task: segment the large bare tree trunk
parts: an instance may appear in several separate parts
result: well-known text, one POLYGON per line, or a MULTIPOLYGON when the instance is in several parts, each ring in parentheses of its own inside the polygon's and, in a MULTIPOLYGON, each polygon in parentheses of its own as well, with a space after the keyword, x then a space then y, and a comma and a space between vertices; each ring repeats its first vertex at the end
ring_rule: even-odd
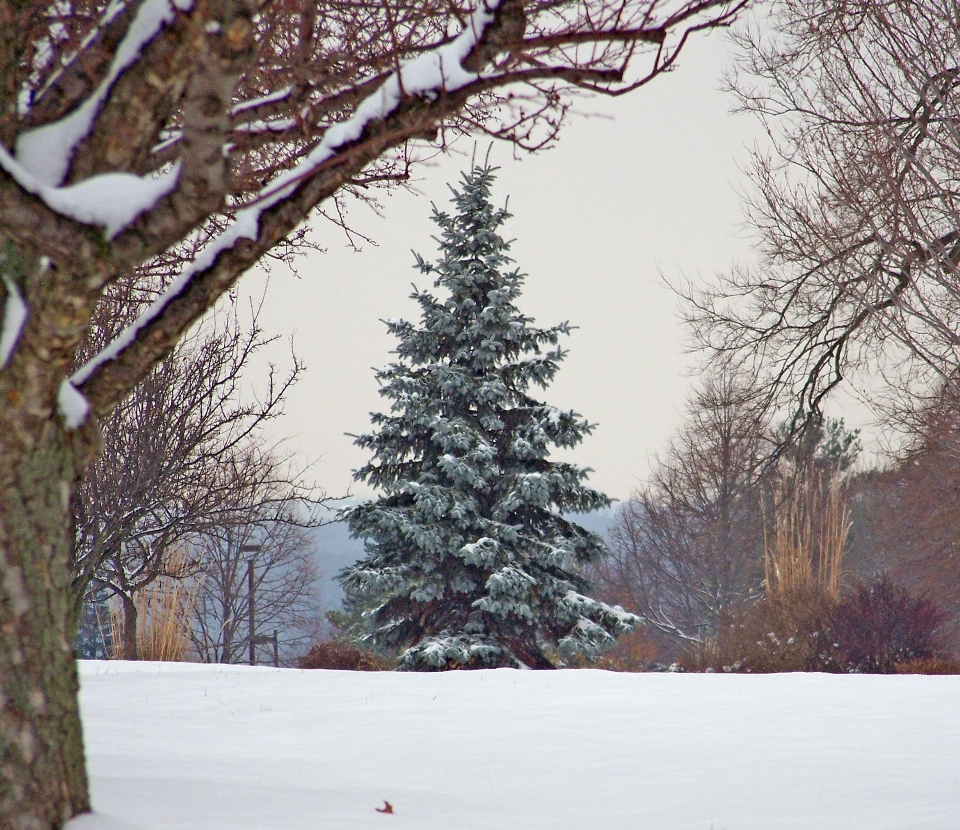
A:
POLYGON ((0 811, 4 827, 13 830, 51 830, 89 807, 77 697, 78 679, 72 646, 74 621, 69 581, 69 494, 79 463, 86 454, 80 433, 66 433, 49 420, 27 448, 9 434, 0 436, 0 695, 0 811))

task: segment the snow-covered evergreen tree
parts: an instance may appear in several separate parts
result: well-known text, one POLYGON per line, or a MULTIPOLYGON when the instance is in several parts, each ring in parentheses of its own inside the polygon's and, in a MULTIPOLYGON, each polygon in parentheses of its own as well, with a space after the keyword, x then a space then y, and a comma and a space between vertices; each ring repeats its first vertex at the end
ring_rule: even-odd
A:
POLYGON ((365 541, 367 557, 339 575, 352 610, 362 609, 362 626, 371 645, 402 650, 400 668, 419 670, 513 666, 548 669, 575 652, 592 658, 637 623, 637 617, 588 597, 581 567, 605 555, 603 540, 564 517, 569 513, 606 507, 611 500, 584 484, 589 469, 549 459, 550 447, 575 447, 593 428, 574 411, 563 411, 529 397, 530 386, 547 388, 565 354, 557 342, 570 331, 567 323, 541 330, 515 307, 524 276, 510 267, 509 244, 497 232, 509 214, 490 203, 495 168, 484 165, 463 176, 462 189, 453 191, 454 216, 434 209, 433 219, 441 231, 439 260, 433 265, 416 256, 420 272, 436 276, 435 287, 450 295, 443 300, 424 290, 412 294, 422 309, 420 326, 395 318, 386 325, 399 338, 398 361, 377 373, 382 395, 391 401, 391 413, 373 415, 374 432, 360 436, 355 443, 373 451, 373 459, 354 476, 382 491, 382 496, 345 512, 352 534, 365 541))

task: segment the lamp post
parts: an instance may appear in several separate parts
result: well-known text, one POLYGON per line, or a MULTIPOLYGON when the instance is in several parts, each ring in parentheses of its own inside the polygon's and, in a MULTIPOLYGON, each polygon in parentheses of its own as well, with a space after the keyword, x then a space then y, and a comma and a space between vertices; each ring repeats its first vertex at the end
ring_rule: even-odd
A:
MULTIPOLYGON (((251 556, 247 561, 248 603, 249 664, 252 666, 256 665, 255 612, 254 557, 251 556)), ((240 553, 259 553, 263 547, 258 544, 247 544, 240 547, 240 553)))

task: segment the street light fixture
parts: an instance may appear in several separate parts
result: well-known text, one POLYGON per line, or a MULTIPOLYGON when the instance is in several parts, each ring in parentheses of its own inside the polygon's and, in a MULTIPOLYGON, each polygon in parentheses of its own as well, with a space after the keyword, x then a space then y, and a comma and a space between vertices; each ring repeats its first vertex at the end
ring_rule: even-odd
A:
MULTIPOLYGON (((252 555, 247 561, 248 603, 248 631, 249 653, 249 665, 256 666, 256 644, 273 644, 274 666, 279 667, 278 631, 274 629, 272 637, 264 635, 256 637, 255 630, 255 592, 254 569, 254 558, 252 555)), ((262 549, 261 544, 245 544, 240 547, 240 553, 259 553, 262 549)))
MULTIPOLYGON (((256 665, 256 657, 255 648, 256 644, 255 629, 255 594, 254 571, 254 558, 252 555, 247 561, 248 603, 248 630, 249 652, 249 662, 251 666, 256 665)), ((240 553, 259 553, 262 549, 261 544, 245 544, 240 547, 240 553)))

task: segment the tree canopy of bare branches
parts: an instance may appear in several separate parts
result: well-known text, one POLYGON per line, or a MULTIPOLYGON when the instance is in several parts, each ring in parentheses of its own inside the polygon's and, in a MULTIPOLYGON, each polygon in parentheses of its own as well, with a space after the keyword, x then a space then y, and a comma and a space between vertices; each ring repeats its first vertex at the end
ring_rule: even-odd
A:
POLYGON ((202 565, 197 584, 192 626, 192 640, 202 662, 248 663, 251 655, 264 654, 271 660, 274 656, 287 665, 304 652, 311 641, 316 639, 323 620, 317 582, 318 574, 310 532, 297 521, 295 499, 285 504, 282 497, 287 490, 279 489, 272 504, 257 492, 252 500, 241 493, 239 503, 233 504, 237 519, 233 524, 208 530, 194 539, 193 552, 202 565), (270 654, 273 631, 277 633, 277 655, 270 654))
MULTIPOLYGON (((124 605, 124 659, 137 659, 137 594, 161 576, 183 578, 187 573, 168 574, 166 567, 172 551, 184 548, 205 530, 229 527, 267 508, 279 498, 297 523, 310 526, 314 493, 294 475, 276 447, 265 446, 261 428, 280 413, 284 394, 296 380, 303 366, 294 356, 289 375, 277 379, 271 369, 259 401, 243 401, 239 388, 253 356, 272 340, 263 336, 254 311, 249 329, 242 325, 233 307, 219 312, 177 345, 174 350, 101 424, 104 448, 98 460, 86 470, 74 498, 74 603, 78 613, 92 583, 98 595, 104 589, 124 605), (303 508, 296 517, 293 507, 298 500, 303 508)), ((196 559, 193 570, 205 564, 196 559)))
POLYGON ((888 572, 899 582, 926 593, 940 604, 945 616, 942 632, 955 655, 960 653, 960 489, 960 403, 955 392, 945 384, 922 410, 918 410, 911 431, 912 442, 902 458, 885 470, 870 471, 855 478, 851 486, 853 518, 853 550, 859 561, 861 571, 872 574, 888 572))
POLYGON ((80 0, 0 0, 0 279, 4 311, 0 350, 0 672, 6 705, 0 714, 0 823, 17 828, 54 828, 88 807, 73 663, 69 514, 71 494, 82 468, 98 454, 97 420, 106 418, 245 270, 267 255, 283 255, 312 214, 339 196, 404 176, 420 142, 442 145, 458 133, 481 131, 532 149, 552 141, 575 92, 619 94, 635 89, 671 67, 691 33, 728 24, 747 0, 386 0, 382 2, 279 0, 80 0), (121 334, 75 371, 72 367, 107 287, 138 272, 174 274, 165 291, 121 334))
POLYGON ((643 618, 667 659, 681 644, 706 640, 714 633, 722 615, 755 593, 759 584, 764 535, 761 499, 761 474, 771 441, 770 427, 757 412, 754 390, 746 383, 730 375, 707 379, 691 401, 686 422, 655 466, 650 480, 621 507, 608 534, 612 556, 602 565, 600 585, 617 601, 643 618))
POLYGON ((756 268, 733 271, 710 289, 689 291, 690 314, 699 342, 715 362, 752 366, 764 378, 770 406, 788 406, 796 415, 794 427, 819 410, 825 398, 841 381, 861 371, 885 376, 888 390, 911 397, 944 380, 955 385, 960 351, 960 189, 956 173, 960 168, 960 7, 952 0, 854 0, 847 2, 780 0, 770 7, 769 27, 739 30, 740 62, 732 81, 744 109, 757 115, 768 130, 771 148, 756 152, 749 172, 756 189, 747 216, 759 239, 761 259, 756 268))
POLYGON ((784 448, 786 426, 775 427, 765 406, 764 391, 751 376, 728 372, 705 376, 688 404, 685 421, 653 468, 649 481, 621 506, 608 533, 611 555, 599 568, 599 582, 606 595, 643 618, 661 660, 673 660, 682 648, 707 646, 722 627, 770 587, 764 573, 783 527, 803 531, 788 540, 810 550, 824 551, 831 510, 846 490, 841 484, 855 464, 860 448, 857 431, 847 430, 842 420, 832 419, 811 423, 784 448))

